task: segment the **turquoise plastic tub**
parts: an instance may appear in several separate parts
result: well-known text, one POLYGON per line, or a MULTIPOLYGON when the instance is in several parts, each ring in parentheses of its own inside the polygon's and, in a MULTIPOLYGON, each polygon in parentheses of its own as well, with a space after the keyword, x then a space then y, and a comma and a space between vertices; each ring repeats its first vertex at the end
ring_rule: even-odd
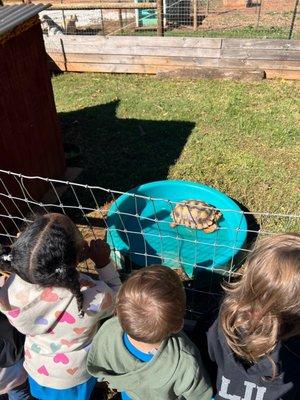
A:
POLYGON ((247 236, 247 223, 243 213, 237 204, 226 195, 208 186, 191 182, 183 181, 165 180, 141 185, 120 196, 113 204, 110 209, 107 220, 109 228, 107 235, 107 240, 111 247, 119 252, 124 256, 128 256, 137 266, 144 266, 156 263, 163 264, 172 268, 183 268, 188 276, 192 278, 195 268, 199 267, 224 271, 232 267, 232 260, 243 246, 247 236), (219 222, 219 229, 212 233, 207 234, 200 230, 191 229, 183 226, 171 227, 171 212, 176 203, 191 199, 196 199, 204 201, 218 208, 224 214, 219 222))

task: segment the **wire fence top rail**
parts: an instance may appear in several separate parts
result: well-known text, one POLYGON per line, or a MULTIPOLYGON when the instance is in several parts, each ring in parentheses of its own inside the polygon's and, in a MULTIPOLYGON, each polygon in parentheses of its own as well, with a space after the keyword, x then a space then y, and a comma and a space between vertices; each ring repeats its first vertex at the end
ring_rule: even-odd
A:
MULTIPOLYGON (((6 170, 0 169, 0 174, 11 176, 22 179, 34 180, 38 180, 49 183, 61 184, 85 189, 95 190, 99 190, 107 193, 108 194, 113 193, 117 195, 121 195, 125 194, 129 197, 155 201, 164 201, 173 205, 179 204, 179 203, 165 198, 159 197, 146 196, 141 194, 135 193, 128 191, 120 191, 116 189, 111 189, 100 186, 94 185, 84 184, 72 181, 65 180, 52 178, 43 177, 38 175, 28 175, 6 170)), ((267 211, 262 212, 252 211, 233 210, 231 209, 222 208, 221 211, 228 211, 234 213, 241 213, 246 215, 250 215, 265 216, 271 215, 276 217, 299 218, 299 214, 275 213, 271 213, 267 211)), ((48 203, 50 204, 39 202, 33 199, 32 200, 16 197, 10 194, 5 194, 0 192, 0 194, 6 197, 17 200, 25 200, 33 203, 39 205, 60 207, 59 204, 48 203)), ((85 210, 90 211, 95 210, 95 208, 89 207, 84 207, 85 210)), ((180 202, 184 204, 184 201, 180 202)), ((1 177, 0 180, 1 183, 1 177)))

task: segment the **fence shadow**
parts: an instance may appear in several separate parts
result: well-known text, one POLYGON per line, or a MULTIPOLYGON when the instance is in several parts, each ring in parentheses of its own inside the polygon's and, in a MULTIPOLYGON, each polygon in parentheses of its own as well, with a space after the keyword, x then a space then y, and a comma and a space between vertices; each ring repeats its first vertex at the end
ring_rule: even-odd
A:
POLYGON ((90 107, 75 111, 59 114, 64 140, 78 145, 83 150, 79 166, 83 167, 83 172, 79 178, 80 182, 125 191, 140 184, 152 181, 166 179, 168 175, 169 167, 176 162, 195 124, 190 122, 182 121, 160 121, 118 118, 116 112, 120 101, 114 101, 106 104, 90 107))

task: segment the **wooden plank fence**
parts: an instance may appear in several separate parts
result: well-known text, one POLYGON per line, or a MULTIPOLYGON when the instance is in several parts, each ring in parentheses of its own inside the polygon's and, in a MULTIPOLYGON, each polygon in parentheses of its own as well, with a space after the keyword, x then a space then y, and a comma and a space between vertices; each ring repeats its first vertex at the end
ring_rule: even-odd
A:
POLYGON ((227 77, 229 71, 236 71, 238 76, 247 76, 248 71, 250 76, 254 70, 264 71, 267 78, 300 79, 300 40, 231 39, 199 38, 145 37, 128 37, 124 36, 114 37, 84 36, 78 35, 59 35, 61 36, 44 37, 46 50, 50 57, 52 67, 62 71, 83 72, 126 73, 160 74, 164 72, 180 74, 180 70, 184 70, 184 77, 187 71, 219 69, 218 74, 223 70, 227 77))

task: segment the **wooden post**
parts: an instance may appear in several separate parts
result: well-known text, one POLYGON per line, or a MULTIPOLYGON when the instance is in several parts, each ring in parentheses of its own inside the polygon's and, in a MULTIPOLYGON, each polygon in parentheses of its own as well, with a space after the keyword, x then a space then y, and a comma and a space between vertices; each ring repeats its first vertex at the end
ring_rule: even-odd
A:
POLYGON ((122 13, 122 9, 120 9, 118 10, 119 18, 120 29, 121 27, 120 32, 122 33, 124 32, 123 27, 123 22, 122 13))
POLYGON ((163 11, 164 13, 163 6, 163 0, 157 0, 157 36, 164 36, 164 20, 163 11))
POLYGON ((63 25, 63 26, 65 33, 68 33, 67 30, 66 22, 65 13, 63 9, 62 11, 63 25))
POLYGON ((100 14, 102 29, 102 33, 104 37, 105 35, 105 31, 104 22, 103 11, 104 10, 100 9, 100 14))
POLYGON ((118 10, 119 15, 119 19, 120 29, 121 27, 120 32, 122 33, 124 32, 123 27, 123 21, 122 14, 122 10, 120 10, 122 9, 118 10))
POLYGON ((198 4, 198 0, 193 0, 193 30, 196 31, 198 26, 197 21, 198 23, 198 14, 197 16, 198 12, 197 6, 198 4))
POLYGON ((207 0, 206 15, 210 14, 209 13, 210 5, 210 0, 207 0))

